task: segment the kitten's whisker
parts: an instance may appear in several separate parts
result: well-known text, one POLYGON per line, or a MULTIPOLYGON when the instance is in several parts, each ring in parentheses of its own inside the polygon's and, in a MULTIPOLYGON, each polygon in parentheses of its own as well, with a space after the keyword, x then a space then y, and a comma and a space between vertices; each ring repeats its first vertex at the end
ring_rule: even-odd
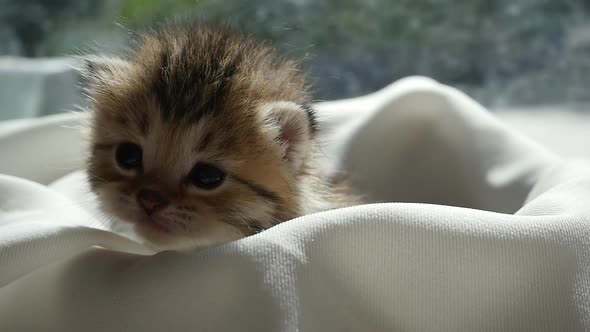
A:
POLYGON ((97 179, 104 182, 109 182, 108 180, 99 176, 95 174, 88 173, 88 177, 89 176, 93 178, 97 179))

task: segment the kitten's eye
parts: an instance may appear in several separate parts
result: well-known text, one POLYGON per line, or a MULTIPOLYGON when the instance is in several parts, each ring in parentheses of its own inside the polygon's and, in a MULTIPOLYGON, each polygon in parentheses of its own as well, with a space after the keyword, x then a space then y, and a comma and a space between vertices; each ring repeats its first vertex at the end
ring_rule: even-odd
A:
POLYGON ((115 157, 117 162, 120 167, 127 170, 139 168, 142 166, 142 151, 141 147, 135 144, 131 143, 122 143, 118 145, 115 153, 115 157))
POLYGON ((225 173, 221 170, 213 165, 202 163, 197 163, 190 172, 189 177, 189 181, 196 186, 203 189, 213 189, 221 185, 225 178, 225 173))

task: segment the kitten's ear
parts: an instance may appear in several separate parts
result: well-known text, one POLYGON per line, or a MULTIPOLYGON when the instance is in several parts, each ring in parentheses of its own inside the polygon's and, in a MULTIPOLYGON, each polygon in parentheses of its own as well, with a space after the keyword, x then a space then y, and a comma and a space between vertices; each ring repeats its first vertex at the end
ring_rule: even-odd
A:
POLYGON ((312 141, 315 131, 315 120, 314 115, 310 108, 304 107, 291 102, 275 102, 264 105, 263 115, 265 127, 267 132, 273 141, 279 144, 283 157, 290 165, 295 170, 299 170, 308 154, 312 146, 312 141))
POLYGON ((127 61, 118 57, 113 57, 101 55, 85 55, 81 56, 75 57, 75 66, 84 81, 90 84, 94 84, 98 81, 107 79, 111 80, 115 78, 128 68, 130 67, 130 63, 127 61))

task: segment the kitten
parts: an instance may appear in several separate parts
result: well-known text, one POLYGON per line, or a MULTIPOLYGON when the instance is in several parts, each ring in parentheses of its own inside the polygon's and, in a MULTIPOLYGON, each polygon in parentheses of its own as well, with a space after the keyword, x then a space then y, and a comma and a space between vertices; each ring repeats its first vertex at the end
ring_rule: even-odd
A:
POLYGON ((357 204, 357 199, 346 192, 346 188, 328 183, 317 166, 317 124, 306 79, 296 62, 281 57, 270 46, 227 28, 194 23, 186 23, 167 26, 144 34, 133 56, 128 59, 101 56, 85 57, 83 75, 88 83, 88 93, 92 115, 90 130, 92 146, 87 169, 90 186, 97 195, 102 209, 108 215, 132 224, 137 234, 150 245, 159 249, 201 248, 241 238, 302 215, 357 204))

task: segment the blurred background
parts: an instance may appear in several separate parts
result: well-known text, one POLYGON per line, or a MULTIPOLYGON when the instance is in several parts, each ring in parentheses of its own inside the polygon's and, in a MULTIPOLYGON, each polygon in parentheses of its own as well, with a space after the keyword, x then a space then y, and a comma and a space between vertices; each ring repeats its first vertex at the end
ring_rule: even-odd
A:
POLYGON ((589 115, 590 87, 590 0, 268 0, 0 0, 0 109, 1 119, 51 113, 75 102, 76 94, 66 96, 76 75, 66 70, 64 55, 98 51, 117 54, 125 49, 132 31, 140 30, 156 22, 178 16, 191 16, 232 23, 236 27, 272 41, 287 54, 304 58, 315 84, 315 96, 319 101, 357 96, 374 91, 400 78, 410 75, 425 75, 461 89, 487 107, 512 113, 515 123, 522 123, 542 133, 547 121, 569 121, 570 125, 590 129, 587 122, 580 122, 582 114, 589 115), (577 117, 555 117, 555 111, 577 112, 577 117), (35 89, 38 98, 31 98, 30 89, 35 89), (525 119, 515 115, 532 112, 525 119))

